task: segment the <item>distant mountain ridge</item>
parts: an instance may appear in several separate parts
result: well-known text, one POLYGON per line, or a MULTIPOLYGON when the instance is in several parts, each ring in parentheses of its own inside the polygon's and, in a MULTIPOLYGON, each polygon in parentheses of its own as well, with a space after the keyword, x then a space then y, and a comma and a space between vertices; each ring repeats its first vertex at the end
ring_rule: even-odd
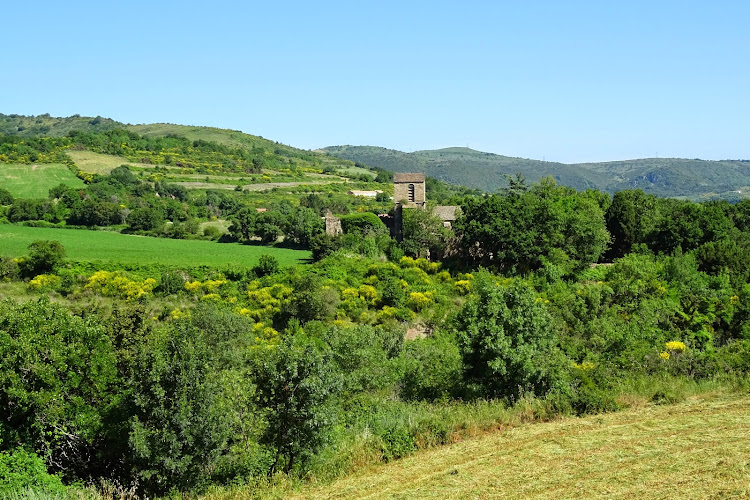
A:
POLYGON ((477 151, 462 147, 419 151, 409 153, 373 146, 346 146, 325 147, 320 150, 333 156, 374 167, 379 167, 398 172, 423 172, 429 176, 452 183, 492 191, 507 185, 506 176, 520 173, 529 181, 536 181, 543 177, 552 176, 561 184, 580 190, 592 188, 612 193, 625 189, 640 188, 649 193, 665 197, 682 197, 694 199, 722 198, 733 199, 745 198, 745 191, 750 191, 750 161, 738 160, 711 161, 698 159, 652 158, 596 163, 568 164, 512 157, 477 151))

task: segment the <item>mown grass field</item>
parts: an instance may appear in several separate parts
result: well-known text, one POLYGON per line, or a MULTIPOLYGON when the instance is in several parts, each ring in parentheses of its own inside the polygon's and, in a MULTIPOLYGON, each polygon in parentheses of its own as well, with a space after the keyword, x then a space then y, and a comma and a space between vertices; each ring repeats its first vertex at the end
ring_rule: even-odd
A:
POLYGON ((36 164, 32 165, 18 164, 0 164, 0 186, 8 190, 17 198, 47 198, 49 189, 62 183, 69 186, 79 188, 85 184, 73 174, 64 164, 36 164))
MULTIPOLYGON (((498 431, 441 448, 425 451, 387 465, 377 466, 327 485, 286 492, 279 495, 288 498, 338 499, 343 498, 399 498, 403 499, 494 498, 640 498, 750 498, 750 395, 709 395, 692 398, 675 405, 655 406, 583 418, 567 418, 547 423, 527 425, 498 431)), ((212 498, 241 498, 228 494, 212 498)))
POLYGON ((89 173, 108 174, 114 169, 122 165, 126 165, 134 167, 145 166, 130 161, 122 157, 97 153, 89 151, 82 151, 68 150, 67 153, 73 160, 81 171, 89 173))
POLYGON ((308 251, 262 246, 245 245, 196 240, 178 240, 127 235, 111 232, 67 229, 22 227, 24 226, 0 225, 0 255, 13 256, 27 255, 27 245, 36 240, 58 240, 65 248, 68 259, 76 261, 109 261, 115 263, 158 264, 180 266, 209 266, 224 267, 230 264, 246 266, 255 266, 261 254, 269 254, 274 256, 283 268, 305 262, 312 254, 308 251))

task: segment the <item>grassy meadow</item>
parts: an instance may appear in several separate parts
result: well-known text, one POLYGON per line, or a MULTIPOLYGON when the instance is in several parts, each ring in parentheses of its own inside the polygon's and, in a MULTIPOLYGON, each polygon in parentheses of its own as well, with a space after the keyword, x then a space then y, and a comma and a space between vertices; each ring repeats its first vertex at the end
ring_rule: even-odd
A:
POLYGON ((132 167, 145 166, 128 161, 127 159, 119 156, 108 155, 85 150, 78 151, 76 150, 68 150, 67 153, 73 160, 81 171, 88 173, 109 174, 113 169, 125 164, 132 167))
POLYGON ((311 256, 310 252, 292 249, 197 240, 180 240, 129 235, 103 231, 27 227, 11 225, 0 225, 0 255, 13 256, 21 256, 28 253, 27 248, 30 243, 37 240, 57 240, 65 247, 67 256, 70 260, 79 261, 150 264, 166 264, 176 266, 214 266, 221 267, 231 264, 246 266, 254 266, 261 254, 272 254, 282 267, 292 266, 303 262, 311 256))
POLYGON ((0 164, 0 185, 9 191, 16 198, 46 198, 50 189, 62 183, 71 187, 82 188, 85 184, 73 174, 64 164, 35 164, 31 165, 21 164, 0 164))
MULTIPOLYGON (((648 406, 621 412, 578 418, 567 418, 551 422, 503 429, 447 446, 418 453, 410 457, 358 473, 324 486, 309 486, 295 492, 280 493, 279 497, 328 499, 349 498, 622 498, 748 498, 750 494, 750 395, 708 395, 694 397, 676 405, 648 406)), ((242 498, 229 493, 211 498, 242 498)))

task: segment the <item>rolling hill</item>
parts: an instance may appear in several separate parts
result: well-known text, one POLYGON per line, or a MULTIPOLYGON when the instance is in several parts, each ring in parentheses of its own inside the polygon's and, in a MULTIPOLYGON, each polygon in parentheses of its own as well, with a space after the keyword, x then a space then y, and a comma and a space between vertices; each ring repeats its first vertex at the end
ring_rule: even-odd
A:
POLYGON ((597 163, 567 164, 512 157, 477 151, 466 148, 450 148, 409 153, 372 146, 331 146, 320 150, 332 156, 371 166, 399 172, 423 172, 432 177, 448 182, 491 191, 506 186, 505 176, 520 173, 529 181, 536 181, 545 176, 552 176, 561 184, 580 190, 594 188, 612 193, 624 189, 640 188, 649 193, 665 197, 682 197, 694 199, 701 199, 717 197, 735 199, 742 197, 750 184, 750 162, 737 160, 711 161, 695 159, 653 158, 597 163))

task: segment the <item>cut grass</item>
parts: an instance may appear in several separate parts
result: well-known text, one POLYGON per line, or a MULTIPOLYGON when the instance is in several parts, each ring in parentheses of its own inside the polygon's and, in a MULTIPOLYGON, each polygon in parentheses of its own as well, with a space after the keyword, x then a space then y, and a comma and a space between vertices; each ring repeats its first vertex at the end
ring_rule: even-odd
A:
POLYGON ((19 198, 48 198, 49 189, 57 186, 61 183, 71 187, 78 188, 84 187, 84 183, 73 174, 67 166, 60 164, 35 164, 31 165, 21 164, 0 164, 0 186, 10 191, 13 196, 19 198))
POLYGON ((80 151, 68 150, 67 153, 73 160, 78 168, 84 172, 88 173, 109 174, 113 169, 123 165, 127 165, 131 167, 142 167, 145 165, 132 162, 122 157, 97 153, 89 151, 80 151))
MULTIPOLYGON (((748 498, 750 490, 750 396, 709 393, 675 405, 651 406, 615 413, 579 418, 567 418, 547 423, 514 427, 436 449, 428 450, 386 465, 376 466, 324 486, 309 486, 295 491, 272 489, 266 496, 325 499, 340 498, 664 498, 748 498)), ((214 499, 243 498, 241 489, 208 496, 214 499)))
POLYGON ((97 231, 49 228, 37 228, 9 225, 0 225, 0 255, 17 257, 28 254, 27 246, 35 240, 57 240, 64 246, 68 259, 76 261, 145 264, 157 264, 173 266, 200 266, 225 267, 230 264, 249 267, 255 265, 262 254, 274 255, 281 267, 289 267, 302 263, 311 257, 311 252, 307 251, 265 246, 258 246, 197 240, 178 240, 128 235, 104 231, 97 231))

